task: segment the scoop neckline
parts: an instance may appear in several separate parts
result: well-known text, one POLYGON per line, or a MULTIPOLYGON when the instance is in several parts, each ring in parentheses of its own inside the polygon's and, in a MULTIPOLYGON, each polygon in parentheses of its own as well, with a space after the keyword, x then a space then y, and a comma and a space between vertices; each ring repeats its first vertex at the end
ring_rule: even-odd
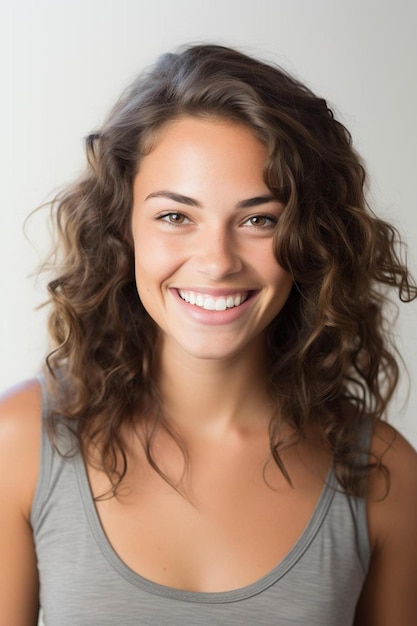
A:
POLYGON ((222 604, 246 599, 258 594, 272 585, 289 572, 304 554, 316 536, 325 518, 335 493, 337 484, 332 464, 329 468, 323 488, 312 513, 304 529, 299 538, 277 565, 259 579, 245 586, 227 591, 209 592, 190 591, 161 584, 146 578, 129 567, 119 556, 113 548, 105 532, 95 505, 84 460, 79 452, 74 459, 75 468, 79 491, 85 513, 93 536, 102 554, 117 573, 131 584, 149 593, 174 600, 206 604, 217 603, 222 604))

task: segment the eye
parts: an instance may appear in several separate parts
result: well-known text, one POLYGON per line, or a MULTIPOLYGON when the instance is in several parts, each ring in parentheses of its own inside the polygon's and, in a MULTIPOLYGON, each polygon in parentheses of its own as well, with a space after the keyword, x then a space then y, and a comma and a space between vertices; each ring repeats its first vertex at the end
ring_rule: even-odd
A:
POLYGON ((178 212, 170 212, 159 215, 157 219, 166 222, 171 225, 178 226, 191 223, 190 219, 184 215, 178 212))
POLYGON ((245 221, 243 225, 245 226, 249 226, 260 229, 266 229, 273 228, 277 223, 278 219, 274 216, 262 215, 256 215, 252 216, 245 221))

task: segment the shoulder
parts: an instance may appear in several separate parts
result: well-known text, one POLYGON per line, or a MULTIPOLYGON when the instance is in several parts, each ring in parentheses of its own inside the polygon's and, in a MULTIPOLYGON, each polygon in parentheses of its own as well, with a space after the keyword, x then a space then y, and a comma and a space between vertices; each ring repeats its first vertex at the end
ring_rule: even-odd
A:
POLYGON ((394 428, 384 423, 378 423, 374 431, 371 447, 371 462, 375 461, 385 466, 386 472, 379 470, 370 474, 368 493, 368 517, 371 546, 371 559, 368 573, 358 610, 356 624, 387 626, 396 623, 406 626, 417 624, 417 465, 417 453, 407 440, 394 428))
POLYGON ((19 385, 0 396, 0 581, 0 605, 1 623, 19 625, 37 624, 38 612, 38 580, 36 555, 30 523, 30 513, 37 481, 40 449, 41 419, 41 390, 38 381, 29 381, 19 385))
POLYGON ((378 470, 370 476, 368 495, 369 519, 371 536, 375 548, 383 544, 393 532, 393 523, 396 529, 407 526, 412 518, 414 528, 417 517, 417 452, 405 438, 393 427, 380 421, 374 429, 371 445, 371 462, 375 462, 387 470, 378 470))
POLYGON ((39 380, 36 378, 24 381, 7 390, 3 391, 0 395, 0 418, 4 419, 7 414, 25 411, 31 407, 37 410, 41 409, 41 386, 39 380))
MULTIPOLYGON (((380 471, 371 476, 369 488, 369 497, 370 505, 379 503, 381 508, 391 508, 394 503, 399 503, 403 498, 405 505, 411 493, 416 495, 415 502, 417 506, 417 452, 409 442, 392 426, 383 422, 379 422, 374 429, 371 445, 371 461, 386 467, 387 475, 380 471)), ((411 500, 410 505, 415 503, 411 500)))
POLYGON ((3 492, 9 489, 19 494, 20 504, 25 515, 29 516, 32 500, 36 485, 39 463, 42 420, 42 394, 39 381, 34 379, 23 382, 0 395, 0 487, 3 492))

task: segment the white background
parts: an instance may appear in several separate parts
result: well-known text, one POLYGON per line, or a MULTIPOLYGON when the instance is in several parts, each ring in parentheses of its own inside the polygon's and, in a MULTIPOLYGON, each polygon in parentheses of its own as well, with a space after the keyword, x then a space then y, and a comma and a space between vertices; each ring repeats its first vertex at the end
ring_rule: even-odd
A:
MULTIPOLYGON (((45 311, 35 312, 35 308, 44 298, 42 281, 36 282, 33 273, 48 249, 47 212, 42 210, 28 225, 29 244, 22 231, 25 217, 77 174, 84 164, 83 137, 98 126, 124 86, 159 54, 184 43, 211 42, 236 46, 247 52, 283 65, 335 106, 337 114, 352 132, 356 146, 364 157, 369 170, 372 205, 383 215, 394 221, 408 240, 409 262, 416 274, 417 219, 415 202, 417 130, 416 117, 417 38, 414 31, 417 20, 417 4, 409 0, 261 0, 209 0, 70 0, 0 0, 1 140, 0 161, 0 287, 1 291, 0 344, 0 386, 4 388, 38 372, 46 347, 45 311)), ((407 389, 403 384, 391 411, 391 420, 417 446, 417 306, 401 306, 397 337, 411 374, 411 393, 407 409, 402 409, 407 389)))

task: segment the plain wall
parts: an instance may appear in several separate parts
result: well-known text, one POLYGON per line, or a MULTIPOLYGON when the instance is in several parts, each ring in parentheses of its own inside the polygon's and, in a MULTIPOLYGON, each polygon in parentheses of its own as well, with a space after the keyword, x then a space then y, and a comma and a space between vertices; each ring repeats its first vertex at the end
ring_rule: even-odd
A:
MULTIPOLYGON (((381 0, 259 0, 245 4, 242 0, 212 0, 208 2, 181 0, 16 0, 0 5, 1 118, 2 122, 0 203, 1 209, 0 247, 1 333, 0 387, 7 387, 38 372, 46 347, 45 310, 34 312, 45 296, 43 281, 35 281, 33 273, 48 248, 47 211, 41 211, 28 223, 26 240, 22 225, 30 211, 52 197, 54 192, 75 177, 84 164, 83 137, 98 126, 124 86, 159 54, 187 42, 213 42, 236 46, 244 51, 281 64, 334 105, 337 115, 351 129, 355 145, 369 166, 371 205, 398 226, 409 242, 409 264, 416 269, 417 220, 415 206, 417 93, 415 85, 417 50, 414 28, 417 20, 416 4, 408 0, 387 1, 381 0)), ((411 392, 407 410, 401 410, 406 394, 406 385, 401 386, 390 414, 394 423, 417 446, 417 373, 417 306, 401 306, 397 332, 399 345, 411 373, 411 392)))

